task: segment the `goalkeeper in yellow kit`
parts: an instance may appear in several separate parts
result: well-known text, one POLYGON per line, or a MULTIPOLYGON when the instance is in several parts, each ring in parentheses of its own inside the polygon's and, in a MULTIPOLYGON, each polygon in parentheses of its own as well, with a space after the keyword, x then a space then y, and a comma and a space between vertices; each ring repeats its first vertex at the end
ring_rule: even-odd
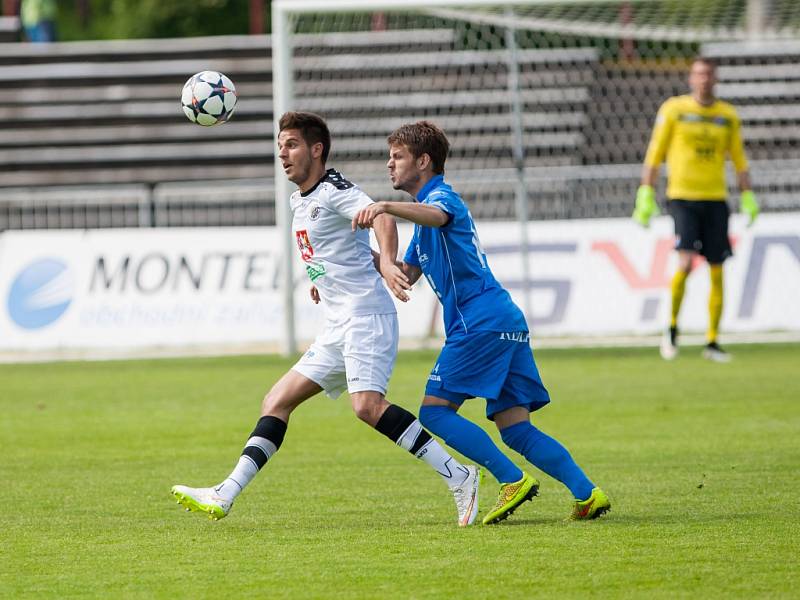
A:
POLYGON ((674 220, 679 264, 671 284, 671 317, 670 326, 661 343, 661 356, 668 361, 678 355, 678 317, 687 279, 695 256, 699 254, 705 257, 710 268, 711 288, 708 306, 709 322, 703 357, 720 362, 728 362, 731 356, 718 345, 717 338, 723 303, 723 279, 722 262, 733 254, 728 236, 729 210, 726 201, 725 160, 729 155, 736 169, 738 186, 741 193, 741 210, 748 215, 751 225, 760 211, 752 190, 740 130, 740 120, 733 106, 714 97, 716 66, 710 59, 698 58, 692 62, 689 78, 690 94, 670 98, 660 107, 644 163, 641 184, 638 190, 633 218, 647 228, 651 217, 659 214, 654 189, 661 163, 666 159, 668 170, 668 209, 674 220))

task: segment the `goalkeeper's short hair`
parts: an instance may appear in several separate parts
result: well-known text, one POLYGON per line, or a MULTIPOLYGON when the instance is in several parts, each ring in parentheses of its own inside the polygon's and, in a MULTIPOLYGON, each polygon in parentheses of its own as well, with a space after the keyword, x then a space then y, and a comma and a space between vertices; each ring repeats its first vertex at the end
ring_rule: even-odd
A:
POLYGON ((443 130, 432 122, 423 120, 415 123, 403 125, 392 132, 387 139, 388 145, 400 144, 406 146, 416 159, 425 153, 430 157, 434 173, 439 174, 444 173, 444 167, 450 146, 449 142, 443 130))
POLYGON ((717 72, 717 63, 714 59, 701 55, 697 55, 692 59, 691 64, 693 65, 696 63, 702 63, 708 66, 713 72, 717 72))

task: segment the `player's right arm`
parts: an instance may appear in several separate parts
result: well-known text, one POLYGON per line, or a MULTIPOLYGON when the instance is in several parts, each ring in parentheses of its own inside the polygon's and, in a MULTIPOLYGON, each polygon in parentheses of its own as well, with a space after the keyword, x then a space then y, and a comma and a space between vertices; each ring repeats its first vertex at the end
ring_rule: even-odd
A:
POLYGON ((669 99, 661 105, 657 114, 653 130, 645 158, 644 163, 645 167, 655 168, 657 173, 658 169, 665 159, 670 145, 674 126, 677 116, 674 99, 669 99))
POLYGON ((447 225, 451 218, 449 214, 436 205, 406 202, 398 202, 380 201, 364 208, 353 218, 352 225, 353 231, 358 227, 365 228, 372 227, 376 217, 381 214, 389 214, 412 222, 419 225, 433 227, 441 227, 447 225))
POLYGON ((642 170, 641 179, 641 185, 646 185, 654 187, 657 181, 660 170, 660 165, 652 166, 644 163, 642 170))
POLYGON ((632 216, 634 220, 644 227, 648 227, 651 218, 658 215, 659 211, 655 195, 655 185, 658 179, 660 167, 666 156, 669 146, 672 130, 674 117, 669 100, 660 107, 657 115, 655 124, 643 166, 640 185, 637 191, 635 208, 632 216))
MULTIPOLYGON (((352 219, 352 225, 353 231, 358 227, 364 228, 373 227, 376 217, 385 214, 391 215, 411 221, 421 226, 440 227, 447 225, 452 217, 438 206, 406 202, 393 202, 381 201, 368 206, 360 210, 358 214, 352 219)), ((419 279, 422 273, 421 267, 415 262, 411 246, 404 261, 395 261, 395 265, 400 269, 407 279, 408 289, 419 279)), ((376 269, 380 264, 380 255, 373 250, 373 260, 376 264, 376 269)))

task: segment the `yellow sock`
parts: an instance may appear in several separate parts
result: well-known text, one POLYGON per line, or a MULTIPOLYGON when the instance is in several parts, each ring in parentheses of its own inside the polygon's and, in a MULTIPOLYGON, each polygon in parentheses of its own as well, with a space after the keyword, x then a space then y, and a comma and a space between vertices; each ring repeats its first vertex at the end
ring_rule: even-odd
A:
POLYGON ((677 270, 672 279, 671 286, 671 298, 672 302, 671 307, 671 314, 670 327, 677 327, 677 320, 684 294, 686 280, 689 273, 680 269, 677 270))
POLYGON ((723 275, 722 264, 709 265, 710 270, 711 288, 708 305, 709 315, 709 325, 707 333, 707 341, 710 343, 716 342, 723 308, 723 275))

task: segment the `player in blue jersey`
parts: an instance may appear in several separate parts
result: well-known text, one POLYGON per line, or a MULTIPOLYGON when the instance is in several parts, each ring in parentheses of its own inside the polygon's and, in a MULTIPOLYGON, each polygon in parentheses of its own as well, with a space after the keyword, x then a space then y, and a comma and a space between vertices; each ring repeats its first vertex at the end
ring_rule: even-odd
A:
POLYGON ((538 468, 563 483, 575 497, 572 519, 594 519, 611 509, 605 493, 588 479, 564 446, 531 424, 530 413, 550 403, 549 395, 542 382, 529 343, 530 336, 525 317, 490 270, 469 210, 461 198, 442 178, 450 145, 443 131, 432 122, 422 121, 397 128, 388 138, 389 149, 388 172, 394 188, 409 193, 416 202, 378 202, 364 208, 353 218, 353 227, 370 227, 379 214, 389 214, 416 223, 414 234, 403 261, 398 263, 407 281, 391 282, 408 288, 423 274, 443 306, 446 342, 429 377, 419 417, 424 426, 462 454, 485 466, 502 484, 497 504, 483 519, 484 524, 495 523, 509 516, 520 504, 538 494, 539 482, 506 458, 483 429, 457 413, 464 400, 475 397, 486 398, 486 415, 495 423, 504 442, 538 468))

